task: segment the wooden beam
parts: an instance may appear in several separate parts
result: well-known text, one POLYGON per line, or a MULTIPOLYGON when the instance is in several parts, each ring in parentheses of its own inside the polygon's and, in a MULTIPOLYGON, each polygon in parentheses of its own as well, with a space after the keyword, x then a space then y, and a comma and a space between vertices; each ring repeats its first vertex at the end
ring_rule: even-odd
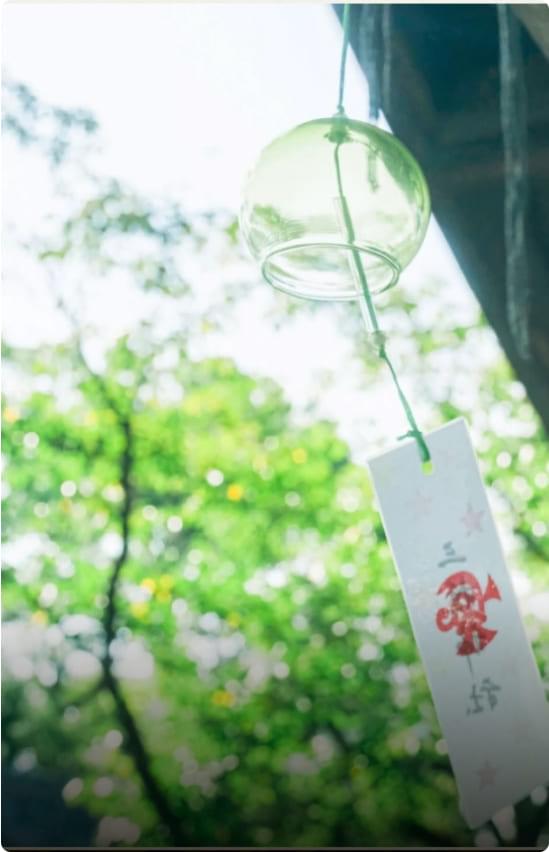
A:
POLYGON ((543 4, 536 5, 524 4, 512 4, 512 9, 525 27, 544 55, 549 61, 549 7, 543 4))
MULTIPOLYGON (((518 378, 522 381, 549 434, 549 268, 547 202, 549 195, 549 123, 547 112, 549 85, 549 65, 543 53, 531 45, 527 63, 530 193, 527 246, 532 294, 531 329, 533 356, 528 362, 519 357, 507 319, 503 214, 505 179, 497 78, 497 14, 487 6, 478 3, 478 19, 483 39, 492 46, 489 60, 483 60, 483 52, 477 48, 466 87, 463 83, 462 52, 456 50, 456 19, 446 35, 439 4, 423 4, 414 7, 414 27, 409 26, 409 11, 396 4, 392 5, 392 58, 390 103, 381 105, 395 134, 412 150, 425 172, 431 191, 433 210, 481 306, 518 378), (441 85, 449 92, 448 100, 441 96, 441 85), (437 40, 425 35, 436 31, 437 40)), ((544 36, 549 9, 521 5, 520 10, 533 10, 537 22, 534 28, 536 45, 544 36)), ((358 29, 360 7, 353 7, 352 45, 359 58, 358 29)), ((467 6, 467 27, 473 24, 474 6, 467 6)), ((529 24, 533 28, 533 16, 527 12, 529 24)))

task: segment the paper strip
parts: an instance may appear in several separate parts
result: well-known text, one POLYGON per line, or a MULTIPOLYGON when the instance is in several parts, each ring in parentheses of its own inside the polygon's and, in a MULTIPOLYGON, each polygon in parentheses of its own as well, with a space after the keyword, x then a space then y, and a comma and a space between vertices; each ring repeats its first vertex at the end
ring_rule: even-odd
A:
POLYGON ((549 780, 549 707, 523 623, 465 421, 460 418, 426 436, 433 463, 433 473, 424 473, 416 446, 412 441, 368 461, 384 525, 402 583, 416 641, 421 655, 459 791, 462 814, 471 829, 479 826, 504 806, 512 805, 549 780))

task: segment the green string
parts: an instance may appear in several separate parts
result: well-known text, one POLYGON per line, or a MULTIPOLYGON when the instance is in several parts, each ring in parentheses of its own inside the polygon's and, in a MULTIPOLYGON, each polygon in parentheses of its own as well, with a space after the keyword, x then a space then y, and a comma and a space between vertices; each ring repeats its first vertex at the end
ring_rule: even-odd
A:
MULTIPOLYGON (((351 248, 351 253, 361 290, 361 294, 373 329, 373 336, 377 346, 378 357, 386 363, 401 403, 410 428, 408 432, 398 438, 400 440, 410 437, 416 441, 422 463, 427 465, 432 461, 427 444, 414 416, 411 406, 406 397, 401 386, 395 369, 387 352, 384 335, 380 328, 359 250, 356 246, 353 222, 348 202, 344 192, 340 160, 340 149, 347 139, 346 129, 343 125, 340 129, 336 127, 330 137, 335 141, 334 159, 339 199, 348 244, 351 248)), ((346 58, 349 41, 350 4, 345 4, 343 14, 343 43, 341 57, 339 85, 339 94, 336 112, 336 117, 345 119, 344 98, 346 58)))
POLYGON ((343 14, 343 42, 340 65, 339 82, 339 91, 337 107, 337 114, 344 115, 344 108, 343 106, 345 83, 346 59, 349 40, 350 4, 345 4, 343 14))

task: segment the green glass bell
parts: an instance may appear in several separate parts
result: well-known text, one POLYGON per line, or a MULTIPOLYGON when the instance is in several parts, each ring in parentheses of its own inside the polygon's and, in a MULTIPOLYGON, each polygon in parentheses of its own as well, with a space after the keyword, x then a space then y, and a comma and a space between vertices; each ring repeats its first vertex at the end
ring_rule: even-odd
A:
POLYGON ((416 254, 424 238, 430 215, 430 200, 427 185, 421 169, 409 151, 392 135, 374 126, 337 114, 333 117, 314 120, 300 125, 272 142, 262 152, 246 183, 240 219, 241 231, 252 255, 260 264, 264 278, 276 288, 299 297, 326 300, 349 300, 359 298, 365 282, 357 280, 357 269, 362 268, 371 294, 382 292, 395 284, 401 272, 416 254))

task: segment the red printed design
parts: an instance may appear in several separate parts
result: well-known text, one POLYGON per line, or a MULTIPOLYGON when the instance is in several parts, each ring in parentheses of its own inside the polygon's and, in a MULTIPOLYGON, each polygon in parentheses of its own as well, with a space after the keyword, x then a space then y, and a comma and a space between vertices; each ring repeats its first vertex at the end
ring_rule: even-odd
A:
POLYGON ((444 594, 448 597, 447 605, 437 611, 436 623, 439 630, 445 632, 454 630, 461 639, 456 654, 465 656, 482 651, 494 638, 498 632, 485 626, 487 618, 485 611, 486 602, 494 599, 501 600, 500 589, 489 575, 484 593, 475 575, 467 571, 459 571, 448 577, 438 589, 437 594, 444 594))

